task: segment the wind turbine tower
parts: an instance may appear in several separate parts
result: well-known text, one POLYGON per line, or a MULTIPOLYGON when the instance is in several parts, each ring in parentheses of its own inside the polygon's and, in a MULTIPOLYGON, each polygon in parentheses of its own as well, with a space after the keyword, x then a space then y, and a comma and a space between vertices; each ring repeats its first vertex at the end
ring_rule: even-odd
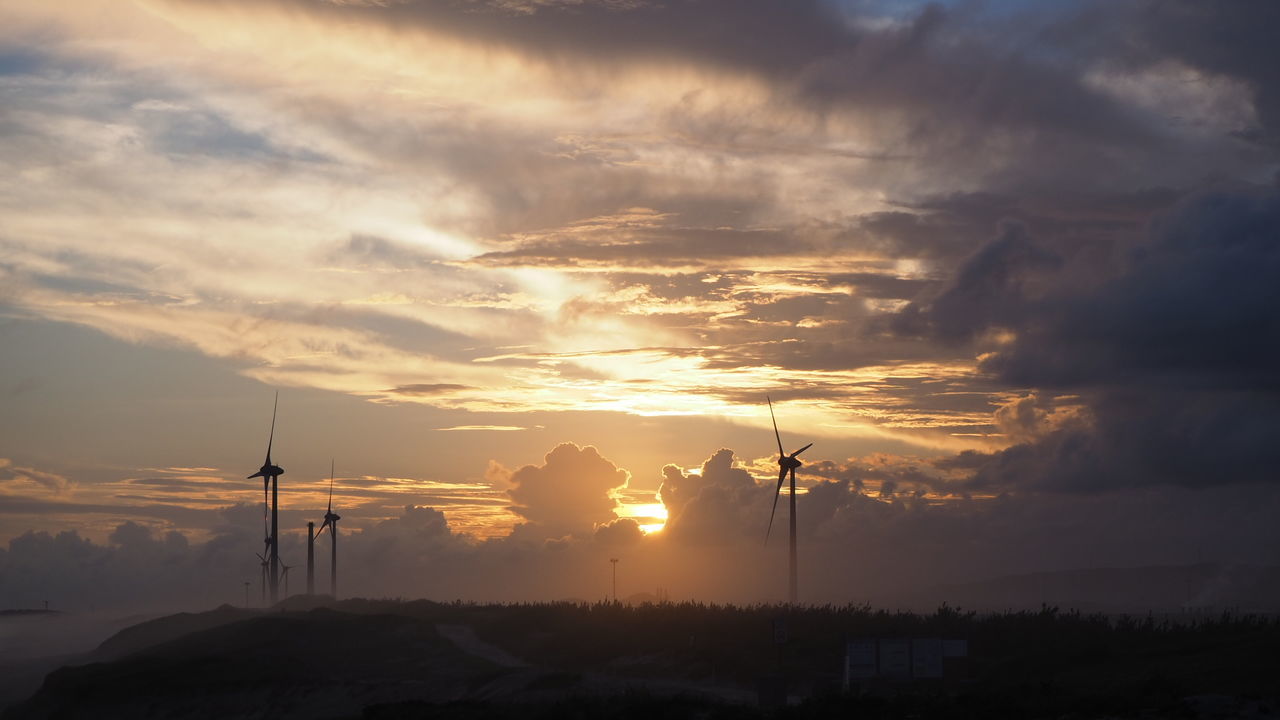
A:
POLYGON ((273 407, 273 414, 265 462, 258 472, 247 478, 262 477, 264 482, 264 495, 270 488, 270 533, 267 537, 270 586, 270 601, 273 606, 278 600, 279 559, 278 544, 278 477, 284 473, 283 469, 272 462, 271 454, 278 401, 278 392, 273 407))
POLYGON ((773 506, 765 541, 767 545, 782 485, 789 474, 790 478, 789 513, 790 517, 789 538, 789 602, 793 605, 798 603, 797 523, 796 506, 796 469, 803 465, 796 457, 810 447, 812 442, 787 456, 783 448, 773 412, 770 398, 766 396, 769 407, 779 451, 779 473, 773 506))
POLYGON ((314 595, 314 543, 316 534, 314 522, 307 522, 307 528, 308 532, 306 586, 308 595, 314 595))

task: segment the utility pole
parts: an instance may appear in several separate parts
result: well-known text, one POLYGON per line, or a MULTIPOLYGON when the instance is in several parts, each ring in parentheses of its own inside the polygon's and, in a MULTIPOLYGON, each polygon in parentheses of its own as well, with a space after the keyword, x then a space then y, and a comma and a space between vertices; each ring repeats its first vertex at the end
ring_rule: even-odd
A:
POLYGON ((616 578, 616 573, 618 558, 611 558, 610 561, 612 565, 612 582, 613 600, 616 604, 618 600, 616 578))

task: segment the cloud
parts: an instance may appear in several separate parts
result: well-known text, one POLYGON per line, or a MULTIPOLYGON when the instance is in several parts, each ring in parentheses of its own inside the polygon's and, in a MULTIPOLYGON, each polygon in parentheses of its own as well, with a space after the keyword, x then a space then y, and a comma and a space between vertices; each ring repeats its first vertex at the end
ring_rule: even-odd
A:
MULTIPOLYGON (((94 1, 6 6, 0 69, 13 100, 0 109, 1 314, 90 327, 124 343, 190 350, 260 382, 348 394, 430 415, 429 428, 467 430, 553 427, 552 413, 687 414, 768 428, 759 412, 745 413, 766 391, 791 401, 805 424, 841 442, 927 449, 914 458, 866 447, 805 465, 802 532, 872 544, 977 536, 971 548, 1013 556, 1045 491, 1070 491, 1080 514, 1096 496, 1166 490, 1194 506, 1179 487, 1226 488, 1266 479, 1277 458, 1267 438, 1277 423, 1275 188, 1235 186, 1274 174, 1280 76, 1269 34, 1277 11, 1263 3, 1125 2, 1022 6, 967 4, 920 7, 811 0, 703 0, 699 2, 162 2, 114 7, 108 24, 94 1), (1022 494, 1013 506, 978 510, 978 500, 1022 494), (987 536, 978 519, 1008 524, 987 536), (1206 193, 1205 178, 1228 179, 1206 193)), ((626 473, 601 456, 597 472, 576 471, 575 461, 491 474, 512 493, 416 480, 412 465, 350 483, 350 528, 371 533, 381 521, 390 564, 424 532, 423 551, 403 567, 425 572, 475 554, 422 505, 448 512, 452 531, 507 527, 517 507, 526 535, 497 541, 482 557, 529 559, 551 538, 561 565, 533 563, 520 581, 556 597, 571 565, 611 538, 717 553, 756 534, 771 493, 729 454, 716 453, 697 474, 665 469, 662 497, 673 517, 662 538, 636 538, 609 498, 626 473)), ((220 548, 227 490, 206 479, 112 478, 96 490, 20 459, 0 471, 9 534, 54 517, 103 537, 124 517, 159 535, 177 526, 220 548)), ((56 383, 13 377, 11 406, 56 383)), ((460 569, 454 587, 486 587, 460 569)), ((58 357, 83 356, 71 342, 58 357)))
POLYGON ((658 496, 669 511, 663 534, 675 541, 700 544, 735 542, 744 536, 755 536, 766 521, 770 493, 764 492, 767 486, 759 485, 747 470, 737 465, 732 449, 721 449, 706 460, 698 472, 686 474, 677 467, 669 465, 663 468, 663 480, 658 496))
POLYGON ((9 458, 0 458, 0 488, 21 494, 33 493, 43 495, 61 496, 67 493, 72 486, 72 482, 66 477, 59 474, 28 467, 15 466, 9 458))
POLYGON ((389 389, 385 392, 398 395, 426 396, 443 394, 466 390, 475 389, 465 385, 444 383, 426 384, 416 384, 400 385, 389 389))
POLYGON ((1275 480, 1271 469, 1280 457, 1267 435, 1280 419, 1280 333, 1273 318, 1280 296, 1274 277, 1280 270, 1280 247, 1273 230, 1280 225, 1280 190, 1255 185, 1195 193, 1153 220, 1146 237, 1117 249, 1092 282, 1079 282, 1071 261, 1039 249, 1024 229, 1006 229, 958 270, 952 284, 925 309, 913 306, 903 313, 908 323, 924 317, 936 338, 976 343, 982 354, 981 368, 1011 385, 1079 395, 1080 412, 1051 432, 1029 431, 1043 419, 1029 401, 1000 408, 994 418, 1022 442, 994 456, 974 477, 980 486, 1103 490, 1128 485, 1175 484, 1206 486, 1275 480))
POLYGON ((645 536, 641 530, 637 521, 632 518, 619 518, 597 526, 594 535, 595 540, 605 545, 616 546, 629 546, 641 542, 645 536))
POLYGON ((567 534, 581 534, 591 530, 595 524, 614 519, 617 502, 612 495, 613 491, 626 487, 630 474, 600 455, 594 446, 580 447, 572 443, 563 443, 546 454, 543 466, 526 465, 510 474, 508 493, 513 503, 510 509, 547 537, 557 537, 567 534))

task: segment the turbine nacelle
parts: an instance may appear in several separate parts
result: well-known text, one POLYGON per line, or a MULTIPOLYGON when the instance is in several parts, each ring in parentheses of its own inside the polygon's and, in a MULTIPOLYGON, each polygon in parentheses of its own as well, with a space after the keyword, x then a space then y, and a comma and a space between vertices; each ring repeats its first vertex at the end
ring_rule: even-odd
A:
POLYGON ((810 446, 806 446, 789 456, 784 455, 779 457, 778 462, 781 469, 788 470, 801 468, 800 467, 804 464, 795 457, 810 446))
POLYGON ((268 462, 267 464, 264 464, 258 472, 252 475, 248 476, 248 479, 259 477, 267 478, 274 477, 284 474, 283 468, 268 462))

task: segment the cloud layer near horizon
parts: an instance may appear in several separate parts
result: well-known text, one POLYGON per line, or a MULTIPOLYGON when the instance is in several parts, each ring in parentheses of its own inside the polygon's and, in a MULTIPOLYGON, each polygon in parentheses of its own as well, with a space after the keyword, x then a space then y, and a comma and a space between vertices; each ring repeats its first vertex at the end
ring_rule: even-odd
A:
MULTIPOLYGON (((714 453, 695 471, 665 467, 661 498, 669 515, 668 529, 645 537, 629 518, 616 518, 612 492, 627 474, 593 449, 564 444, 547 453, 543 464, 509 471, 509 495, 530 522, 516 525, 509 534, 482 539, 456 532, 447 524, 448 510, 407 504, 396 517, 351 526, 344 515, 339 561, 342 596, 499 600, 601 599, 609 592, 609 558, 620 558, 622 595, 665 589, 673 599, 730 602, 778 601, 784 592, 785 533, 777 533, 770 548, 760 546, 772 492, 771 482, 757 482, 727 448, 714 453), (576 529, 564 526, 571 506, 576 529)), ((1280 503, 1280 493, 1273 485, 1229 490, 1206 496, 1193 490, 1168 491, 1126 490, 1106 496, 1007 496, 990 500, 931 501, 917 489, 891 485, 882 475, 891 471, 885 458, 862 458, 806 476, 797 499, 803 598, 806 602, 932 603, 947 600, 947 584, 1031 570, 1171 563, 1190 558, 1266 563, 1277 536, 1272 518, 1280 503), (1229 530, 1204 520, 1225 513, 1234 515, 1229 530), (864 492, 870 482, 879 485, 876 495, 864 492)), ((72 532, 24 532, 0 551, 0 605, 32 608, 45 598, 64 611, 199 608, 213 602, 243 602, 243 581, 251 582, 253 604, 260 601, 259 561, 248 551, 260 544, 259 508, 244 505, 210 510, 219 520, 208 541, 192 542, 181 531, 158 532, 129 520, 118 525, 102 544, 72 532)), ((305 536, 290 532, 282 538, 282 559, 293 566, 291 593, 304 589, 305 536)), ((317 588, 327 592, 329 540, 318 540, 317 588)))

